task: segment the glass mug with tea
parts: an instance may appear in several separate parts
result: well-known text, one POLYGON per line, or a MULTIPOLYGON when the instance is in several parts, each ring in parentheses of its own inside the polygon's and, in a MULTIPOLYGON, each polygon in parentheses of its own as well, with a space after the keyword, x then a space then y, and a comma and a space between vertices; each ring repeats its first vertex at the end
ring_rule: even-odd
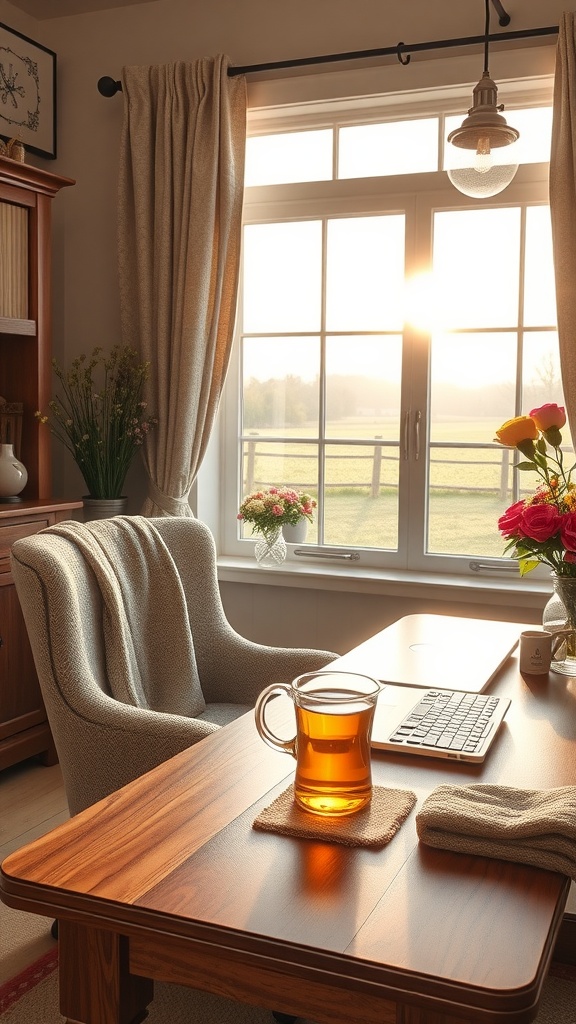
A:
POLYGON ((375 708, 382 684, 365 675, 327 670, 303 674, 288 684, 281 683, 269 686, 260 694, 255 707, 256 726, 261 737, 272 748, 291 754, 297 760, 294 789, 295 803, 304 810, 326 816, 341 816, 355 813, 368 804, 372 797, 371 752, 370 741, 375 708), (279 739, 270 729, 265 718, 266 705, 274 696, 286 693, 294 703, 296 722, 296 735, 290 740, 279 739))

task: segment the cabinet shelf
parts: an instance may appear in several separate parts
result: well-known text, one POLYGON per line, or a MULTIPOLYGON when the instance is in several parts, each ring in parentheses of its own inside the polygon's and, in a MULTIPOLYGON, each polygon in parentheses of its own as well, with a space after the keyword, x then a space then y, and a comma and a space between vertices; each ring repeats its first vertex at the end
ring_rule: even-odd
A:
POLYGON ((0 316, 0 334, 35 336, 37 327, 35 320, 19 319, 0 316))

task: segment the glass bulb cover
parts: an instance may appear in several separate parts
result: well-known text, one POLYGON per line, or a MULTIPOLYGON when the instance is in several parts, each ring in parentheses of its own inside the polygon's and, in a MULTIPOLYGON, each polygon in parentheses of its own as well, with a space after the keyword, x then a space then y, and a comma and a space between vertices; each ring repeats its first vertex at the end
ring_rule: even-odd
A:
POLYGON ((490 169, 480 172, 473 166, 462 168, 453 168, 446 171, 452 184, 462 193, 474 198, 488 198, 501 192, 510 184, 514 177, 518 168, 518 164, 509 164, 505 165, 493 165, 490 169))

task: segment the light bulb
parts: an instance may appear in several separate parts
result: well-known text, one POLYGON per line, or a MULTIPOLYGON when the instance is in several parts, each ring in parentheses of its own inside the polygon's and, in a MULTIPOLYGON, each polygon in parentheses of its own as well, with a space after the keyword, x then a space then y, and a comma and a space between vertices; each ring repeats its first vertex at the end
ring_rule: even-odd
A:
POLYGON ((493 163, 490 145, 490 141, 488 137, 479 137, 474 164, 474 168, 478 173, 483 174, 487 173, 491 170, 493 163))

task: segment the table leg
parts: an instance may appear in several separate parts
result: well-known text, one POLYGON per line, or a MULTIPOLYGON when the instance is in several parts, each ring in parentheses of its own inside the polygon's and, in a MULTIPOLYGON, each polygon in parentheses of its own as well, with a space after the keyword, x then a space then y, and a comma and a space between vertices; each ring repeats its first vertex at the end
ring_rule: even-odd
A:
POLYGON ((129 939, 115 933, 59 920, 59 964, 60 1012, 71 1022, 82 1024, 140 1024, 147 1015, 147 1006, 153 997, 153 981, 129 974, 128 965, 129 939))

